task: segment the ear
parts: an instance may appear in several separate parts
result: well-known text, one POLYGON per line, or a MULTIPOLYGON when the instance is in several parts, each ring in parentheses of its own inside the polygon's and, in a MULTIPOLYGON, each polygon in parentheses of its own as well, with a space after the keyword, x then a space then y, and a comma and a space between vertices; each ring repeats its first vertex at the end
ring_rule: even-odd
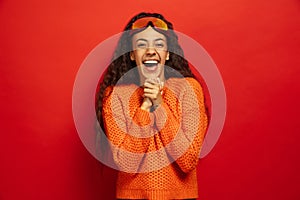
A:
POLYGON ((166 60, 169 60, 169 52, 167 52, 166 60))
POLYGON ((130 53, 130 58, 133 62, 135 59, 134 52, 132 50, 130 53))

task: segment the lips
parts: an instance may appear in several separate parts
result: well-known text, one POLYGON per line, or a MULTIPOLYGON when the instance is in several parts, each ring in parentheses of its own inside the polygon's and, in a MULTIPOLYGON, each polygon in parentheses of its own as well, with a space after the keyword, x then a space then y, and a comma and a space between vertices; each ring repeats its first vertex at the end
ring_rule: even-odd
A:
POLYGON ((158 66, 158 61, 156 60, 147 60, 143 61, 143 63, 147 71, 151 72, 156 71, 156 70, 158 66))

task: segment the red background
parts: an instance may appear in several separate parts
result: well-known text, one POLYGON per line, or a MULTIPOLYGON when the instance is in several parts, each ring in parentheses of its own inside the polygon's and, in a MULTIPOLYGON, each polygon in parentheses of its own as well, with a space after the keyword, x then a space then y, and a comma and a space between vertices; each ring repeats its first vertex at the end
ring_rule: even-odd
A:
POLYGON ((76 74, 81 64, 90 51, 103 40, 121 31, 131 16, 141 11, 160 12, 174 23, 175 29, 192 37, 206 49, 215 61, 223 78, 227 94, 227 117, 221 137, 212 152, 201 161, 198 167, 200 199, 207 200, 239 200, 262 199, 283 200, 300 199, 299 121, 300 63, 299 54, 300 36, 300 2, 296 0, 277 0, 271 1, 249 0, 154 0, 150 1, 138 0, 109 1, 89 0, 54 0, 50 1, 28 0, 0 0, 0 7, 0 89, 1 130, 0 149, 0 200, 33 199, 111 200, 114 195, 114 182, 115 176, 112 170, 105 168, 101 171, 101 164, 88 153, 77 135, 72 116, 72 89, 76 74))

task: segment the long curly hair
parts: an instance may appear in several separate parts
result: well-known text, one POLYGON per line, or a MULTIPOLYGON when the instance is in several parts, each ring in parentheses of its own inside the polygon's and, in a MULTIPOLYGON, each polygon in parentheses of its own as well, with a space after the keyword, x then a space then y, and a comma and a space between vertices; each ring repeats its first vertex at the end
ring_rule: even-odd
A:
MULTIPOLYGON (((178 77, 178 71, 181 75, 181 77, 194 77, 192 72, 187 61, 184 57, 183 51, 178 42, 178 37, 174 31, 172 23, 166 20, 163 15, 156 13, 149 13, 143 12, 136 15, 129 21, 124 30, 119 40, 115 51, 113 55, 112 61, 106 70, 98 87, 98 90, 96 94, 96 112, 98 121, 103 130, 104 128, 102 113, 102 101, 104 97, 104 92, 107 87, 116 85, 119 79, 126 73, 130 70, 136 67, 136 63, 130 59, 130 51, 127 50, 132 50, 132 36, 135 34, 129 34, 133 23, 137 20, 141 18, 148 17, 154 17, 163 20, 167 25, 169 29, 165 31, 156 29, 155 30, 165 35, 167 39, 167 43, 169 54, 169 60, 166 61, 165 65, 168 66, 164 71, 165 79, 176 76, 178 77)), ((136 80, 139 75, 138 73, 131 74, 137 77, 129 78, 129 80, 136 80)))

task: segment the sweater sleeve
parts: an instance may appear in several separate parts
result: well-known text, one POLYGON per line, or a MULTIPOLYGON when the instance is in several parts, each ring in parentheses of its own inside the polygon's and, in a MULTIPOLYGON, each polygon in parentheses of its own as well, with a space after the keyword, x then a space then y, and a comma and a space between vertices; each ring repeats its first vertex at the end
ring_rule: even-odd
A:
POLYGON ((159 106, 154 113, 157 128, 160 130, 160 137, 163 144, 164 145, 168 155, 174 159, 183 172, 188 172, 192 170, 196 167, 206 131, 208 122, 204 102, 204 97, 201 86, 195 79, 187 78, 187 83, 183 93, 182 98, 180 98, 181 110, 180 109, 181 114, 176 114, 169 102, 166 102, 159 106))
POLYGON ((130 109, 131 112, 125 109, 126 103, 122 101, 122 94, 117 93, 119 92, 114 93, 114 89, 108 88, 105 92, 105 98, 103 98, 103 120, 105 127, 105 132, 109 141, 115 164, 116 163, 120 170, 129 172, 138 171, 139 166, 143 159, 144 153, 148 151, 148 148, 152 138, 147 136, 154 134, 153 123, 153 114, 146 111, 140 109, 140 105, 134 104, 134 108, 130 109))

